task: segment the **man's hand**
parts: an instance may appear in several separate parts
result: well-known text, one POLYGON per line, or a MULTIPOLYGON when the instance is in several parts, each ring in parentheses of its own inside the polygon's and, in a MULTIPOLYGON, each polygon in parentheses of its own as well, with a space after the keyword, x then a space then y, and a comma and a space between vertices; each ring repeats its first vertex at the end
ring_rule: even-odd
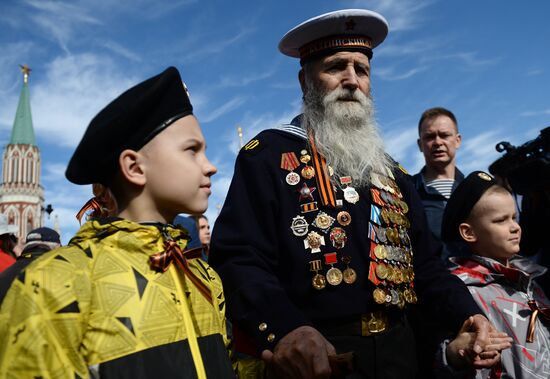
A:
POLYGON ((506 333, 495 331, 492 325, 486 341, 482 341, 483 347, 483 351, 478 354, 474 351, 475 344, 479 339, 479 335, 472 331, 474 328, 474 317, 469 317, 464 323, 456 338, 448 344, 446 351, 447 360, 451 366, 457 369, 462 369, 469 366, 473 368, 490 368, 500 360, 500 353, 503 349, 510 348, 512 340, 506 333))
POLYGON ((330 377, 331 373, 328 356, 336 354, 334 347, 315 329, 309 326, 302 326, 295 329, 282 338, 275 347, 274 351, 264 350, 261 356, 268 368, 275 378, 294 378, 299 379, 304 378, 327 379, 330 377))

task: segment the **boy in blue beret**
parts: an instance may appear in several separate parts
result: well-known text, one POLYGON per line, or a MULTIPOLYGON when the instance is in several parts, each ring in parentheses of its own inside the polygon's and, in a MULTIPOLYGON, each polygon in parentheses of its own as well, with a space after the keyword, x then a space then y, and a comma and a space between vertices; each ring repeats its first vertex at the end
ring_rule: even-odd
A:
MULTIPOLYGON (((550 302, 534 279, 546 272, 546 268, 518 255, 520 248, 521 229, 518 223, 514 199, 508 190, 500 185, 485 172, 477 171, 468 175, 451 196, 444 212, 442 231, 442 237, 447 242, 461 241, 466 244, 471 253, 469 257, 450 258, 455 265, 452 269, 453 273, 464 281, 472 295, 489 320, 500 330, 509 335, 512 340, 511 348, 502 351, 501 363, 490 369, 477 370, 476 378, 500 377, 521 378, 550 378, 550 302)), ((459 342, 459 338, 451 343, 451 351, 457 349, 452 347, 459 342)), ((446 356, 453 361, 452 352, 446 356)))
POLYGON ((229 378, 233 375, 226 347, 224 295, 219 277, 206 263, 196 257, 196 251, 185 249, 189 238, 187 230, 169 225, 178 213, 201 213, 207 208, 211 179, 216 169, 205 156, 205 141, 178 71, 172 67, 132 88, 105 107, 91 122, 68 165, 66 177, 75 184, 98 183, 112 195, 111 204, 101 204, 106 196, 96 196, 88 205, 113 217, 93 218, 86 222, 66 246, 46 254, 29 266, 13 283, 0 309, 0 378, 88 378, 92 377, 111 378, 229 378))

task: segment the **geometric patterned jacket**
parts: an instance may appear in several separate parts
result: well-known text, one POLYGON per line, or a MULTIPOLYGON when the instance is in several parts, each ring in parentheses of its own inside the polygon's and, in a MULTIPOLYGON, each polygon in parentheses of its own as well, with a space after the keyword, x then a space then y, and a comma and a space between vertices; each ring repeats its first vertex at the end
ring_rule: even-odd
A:
POLYGON ((497 330, 505 332, 513 339, 512 347, 502 352, 500 365, 490 370, 478 371, 476 378, 526 378, 546 379, 550 378, 550 320, 541 315, 537 316, 533 343, 527 342, 528 329, 532 312, 528 300, 535 300, 538 308, 550 308, 550 303, 540 287, 533 279, 545 273, 547 269, 534 263, 530 259, 519 256, 511 258, 507 267, 495 260, 485 257, 473 255, 469 257, 453 258, 449 259, 457 265, 451 269, 452 273, 461 278, 468 287, 472 295, 489 320, 494 324, 497 330))
POLYGON ((0 378, 147 378, 151 377, 166 378, 225 378, 233 377, 227 349, 225 322, 225 303, 220 279, 213 269, 200 259, 187 259, 188 272, 184 275, 173 261, 164 272, 151 269, 149 262, 149 256, 165 250, 165 240, 172 240, 183 252, 189 237, 184 229, 158 223, 142 224, 116 218, 88 220, 80 229, 67 246, 46 253, 30 264, 13 282, 0 308, 0 378), (203 295, 209 291, 211 299, 203 295))

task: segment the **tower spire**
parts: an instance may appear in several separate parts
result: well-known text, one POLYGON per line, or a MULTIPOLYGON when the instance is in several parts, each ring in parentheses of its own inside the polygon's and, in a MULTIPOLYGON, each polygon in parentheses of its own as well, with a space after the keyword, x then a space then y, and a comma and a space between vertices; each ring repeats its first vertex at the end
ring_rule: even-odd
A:
POLYGON ((28 80, 31 69, 26 65, 20 65, 21 71, 23 74, 23 85, 21 91, 18 105, 10 139, 10 144, 19 144, 36 145, 31 113, 29 89, 28 88, 28 80))

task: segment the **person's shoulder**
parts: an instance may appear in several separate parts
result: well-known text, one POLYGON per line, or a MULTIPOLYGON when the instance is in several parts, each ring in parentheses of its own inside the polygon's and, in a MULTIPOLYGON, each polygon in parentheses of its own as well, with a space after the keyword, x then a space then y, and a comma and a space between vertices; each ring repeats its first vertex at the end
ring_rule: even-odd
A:
POLYGON ((34 259, 26 268, 27 271, 43 271, 48 272, 54 266, 56 270, 67 271, 73 271, 76 269, 81 269, 88 265, 90 258, 92 257, 87 255, 85 251, 76 246, 68 245, 51 250, 42 254, 34 259))
POLYGON ((300 145, 304 143, 305 139, 305 135, 303 136, 299 134, 299 128, 290 125, 279 128, 267 129, 260 132, 245 144, 242 147, 239 154, 246 156, 254 156, 266 151, 277 151, 286 148, 291 148, 295 145, 300 145))

